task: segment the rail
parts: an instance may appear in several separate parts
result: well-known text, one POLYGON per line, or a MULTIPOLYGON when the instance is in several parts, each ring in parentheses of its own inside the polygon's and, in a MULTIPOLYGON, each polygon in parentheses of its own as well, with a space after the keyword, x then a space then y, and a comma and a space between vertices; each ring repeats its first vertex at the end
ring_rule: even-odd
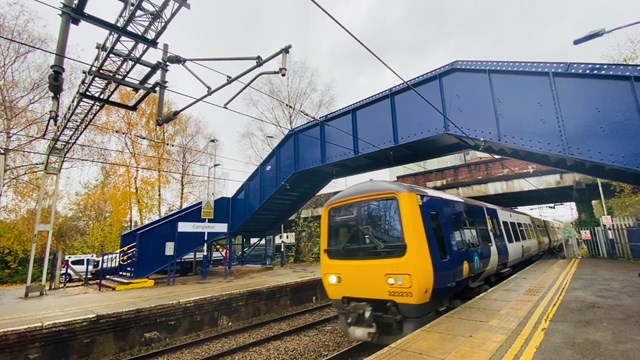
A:
MULTIPOLYGON (((273 323, 298 316, 307 314, 330 307, 331 303, 325 303, 312 307, 294 312, 275 318, 266 320, 224 331, 211 335, 178 344, 132 356, 127 358, 129 360, 152 359, 186 349, 191 348, 226 337, 256 329, 264 326, 273 323)), ((218 358, 239 350, 262 343, 267 342, 275 337, 281 337, 283 334, 302 330, 301 328, 315 325, 319 322, 325 322, 337 318, 337 314, 332 316, 323 318, 312 323, 304 325, 282 332, 231 348, 203 358, 206 359, 218 358)))

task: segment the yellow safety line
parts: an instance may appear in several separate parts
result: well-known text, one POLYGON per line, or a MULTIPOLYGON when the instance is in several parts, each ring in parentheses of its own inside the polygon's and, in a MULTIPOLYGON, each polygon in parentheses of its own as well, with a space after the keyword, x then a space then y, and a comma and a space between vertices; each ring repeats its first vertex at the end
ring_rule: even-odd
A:
POLYGON ((545 333, 548 328, 550 323, 566 292, 569 286, 571 280, 574 274, 577 269, 577 264, 580 260, 579 259, 576 261, 576 265, 568 276, 563 286, 557 299, 552 305, 539 326, 536 332, 533 336, 530 342, 523 352, 521 359, 532 359, 544 337, 545 333))
POLYGON ((564 280, 576 263, 576 259, 572 259, 570 263, 562 273, 551 289, 537 308, 517 338, 504 356, 502 360, 510 360, 515 359, 518 353, 526 341, 542 313, 544 309, 547 305, 560 285, 564 280))

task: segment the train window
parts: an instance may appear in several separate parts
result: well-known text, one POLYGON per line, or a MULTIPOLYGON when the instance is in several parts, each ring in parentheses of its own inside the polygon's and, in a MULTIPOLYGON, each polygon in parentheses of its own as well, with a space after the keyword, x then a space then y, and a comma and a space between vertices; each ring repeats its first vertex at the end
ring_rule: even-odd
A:
POLYGON ((527 223, 526 225, 525 223, 526 229, 527 231, 528 229, 529 239, 536 239, 537 237, 534 229, 532 225, 532 224, 527 223))
POLYGON ((485 222, 478 222, 478 226, 477 227, 479 235, 479 240, 482 244, 482 242, 489 244, 491 247, 492 243, 492 242, 489 230, 485 222))
POLYGON ((522 223, 522 225, 525 236, 523 239, 532 239, 533 237, 528 227, 528 224, 524 223, 522 223))
POLYGON ((495 218, 491 218, 493 225, 493 230, 495 234, 499 236, 501 235, 500 226, 498 226, 498 222, 495 218))
POLYGON ((516 242, 520 242, 521 241, 521 237, 516 223, 514 222, 510 222, 510 226, 514 239, 516 242))
POLYGON ((465 219, 463 223, 464 224, 463 229, 463 235, 465 240, 468 247, 472 248, 480 246, 476 229, 473 220, 465 219))
POLYGON ((400 213, 397 199, 386 198, 356 202, 329 209, 328 244, 326 252, 331 259, 345 259, 390 258, 403 256, 406 251, 406 247, 400 219, 400 213))
POLYGON ((455 217, 451 217, 451 240, 452 244, 454 247, 454 249, 463 250, 465 249, 465 243, 463 240, 463 238, 460 225, 458 219, 454 216, 455 217))
POLYGON ((518 222, 517 224, 519 233, 520 233, 520 236, 523 241, 526 240, 527 240, 528 237, 527 236, 524 229, 523 223, 518 222))
POLYGON ((503 221, 502 224, 503 224, 504 232, 507 238, 507 240, 509 243, 513 243, 514 241, 514 239, 512 233, 510 229, 509 223, 507 221, 503 221))
POLYGON ((430 212, 430 216, 431 226, 436 239, 435 239, 438 247, 439 255, 441 260, 445 260, 448 259, 447 249, 446 249, 444 237, 438 214, 437 212, 430 212))

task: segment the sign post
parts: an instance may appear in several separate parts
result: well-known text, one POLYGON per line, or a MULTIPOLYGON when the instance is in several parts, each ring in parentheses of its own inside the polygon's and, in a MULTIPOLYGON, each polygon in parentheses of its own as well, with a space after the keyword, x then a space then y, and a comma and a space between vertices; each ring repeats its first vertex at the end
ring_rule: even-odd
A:
POLYGON ((615 241, 613 237, 612 227, 613 225, 613 220, 611 216, 606 215, 601 217, 602 224, 606 230, 607 234, 607 238, 608 252, 610 258, 617 259, 617 251, 615 241))

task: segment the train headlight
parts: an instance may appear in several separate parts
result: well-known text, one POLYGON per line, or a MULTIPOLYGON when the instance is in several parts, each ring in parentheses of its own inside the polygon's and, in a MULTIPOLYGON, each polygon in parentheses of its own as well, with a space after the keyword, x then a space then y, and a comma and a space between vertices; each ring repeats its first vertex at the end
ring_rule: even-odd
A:
POLYGON ((340 284, 341 282, 341 278, 340 276, 335 274, 332 274, 328 276, 328 280, 329 284, 340 284))
POLYGON ((386 274, 385 276, 388 286, 395 287, 409 288, 412 286, 411 281, 411 276, 408 274, 386 274))

